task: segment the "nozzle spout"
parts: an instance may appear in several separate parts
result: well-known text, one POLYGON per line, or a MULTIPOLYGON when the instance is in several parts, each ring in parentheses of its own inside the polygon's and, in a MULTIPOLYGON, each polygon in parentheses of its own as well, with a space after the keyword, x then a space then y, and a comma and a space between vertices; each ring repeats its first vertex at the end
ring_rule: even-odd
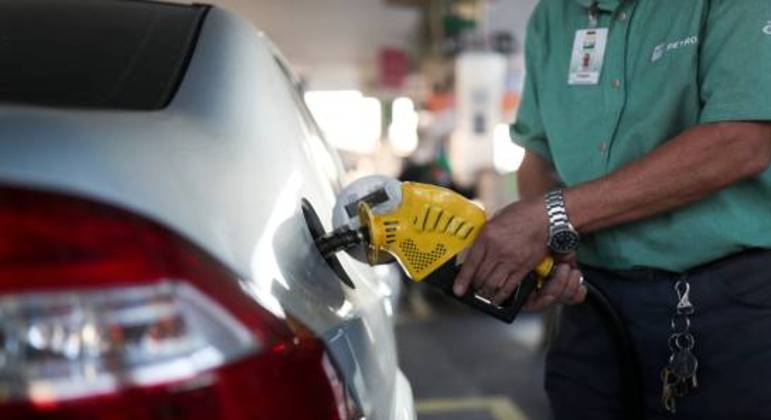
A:
POLYGON ((349 249, 367 240, 368 235, 365 229, 359 229, 355 230, 348 227, 344 227, 324 235, 316 239, 315 243, 324 258, 327 258, 341 251, 349 249))

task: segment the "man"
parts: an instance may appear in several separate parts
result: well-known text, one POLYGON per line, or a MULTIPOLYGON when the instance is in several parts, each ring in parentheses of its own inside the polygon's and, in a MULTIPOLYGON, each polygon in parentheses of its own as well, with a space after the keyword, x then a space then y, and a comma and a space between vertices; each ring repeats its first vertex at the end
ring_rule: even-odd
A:
MULTIPOLYGON (((454 287, 459 295, 471 287, 501 303, 511 294, 522 277, 550 252, 561 260, 551 280, 527 305, 538 310, 554 303, 577 304, 585 299, 583 277, 607 294, 620 313, 631 336, 643 374, 647 418, 727 419, 732 418, 771 418, 771 198, 771 32, 771 0, 599 0, 542 0, 530 20, 526 44, 527 76, 521 109, 511 134, 528 152, 518 175, 522 200, 509 206, 492 218, 470 251, 454 287), (694 355, 686 380, 672 380, 673 359, 687 353, 694 355), (579 265, 573 262, 576 247, 579 265)), ((617 354, 607 333, 590 306, 564 306, 558 332, 547 358, 546 387, 556 419, 623 419, 622 387, 617 370, 618 358, 634 356, 617 354)))

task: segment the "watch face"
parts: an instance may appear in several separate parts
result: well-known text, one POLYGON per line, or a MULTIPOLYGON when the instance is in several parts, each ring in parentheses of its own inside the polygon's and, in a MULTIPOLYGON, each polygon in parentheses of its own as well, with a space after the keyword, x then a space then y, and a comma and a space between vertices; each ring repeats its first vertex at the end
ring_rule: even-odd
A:
POLYGON ((568 229, 567 229, 554 232, 549 245, 552 250, 559 253, 566 253, 571 252, 577 249, 579 240, 577 233, 568 229))

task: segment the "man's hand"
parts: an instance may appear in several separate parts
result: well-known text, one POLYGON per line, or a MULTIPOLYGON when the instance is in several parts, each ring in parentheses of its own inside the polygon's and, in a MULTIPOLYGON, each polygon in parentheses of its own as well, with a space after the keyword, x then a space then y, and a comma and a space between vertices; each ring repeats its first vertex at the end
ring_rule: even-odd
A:
POLYGON ((539 200, 530 200, 514 203, 504 208, 487 223, 469 251, 454 285, 454 291, 460 297, 472 286, 479 295, 489 298, 496 304, 504 302, 515 290, 522 278, 547 256, 548 224, 543 202, 539 200))
POLYGON ((555 268, 551 278, 547 281, 544 287, 541 291, 532 293, 529 297, 524 307, 525 310, 534 311, 538 311, 544 309, 554 303, 559 303, 571 305, 580 303, 585 300, 587 292, 586 288, 583 284, 583 276, 577 267, 575 253, 568 256, 560 257, 555 268))
MULTIPOLYGON (((506 207, 488 222, 470 250, 454 285, 454 292, 461 297, 471 286, 482 296, 490 298, 495 304, 501 304, 509 298, 524 277, 547 256, 548 224, 542 202, 538 200, 515 203, 506 207)), ((575 304, 584 301, 587 291, 582 285, 582 275, 577 268, 574 254, 560 259, 551 278, 541 292, 532 294, 527 301, 525 309, 532 310, 540 310, 553 303, 575 304)))

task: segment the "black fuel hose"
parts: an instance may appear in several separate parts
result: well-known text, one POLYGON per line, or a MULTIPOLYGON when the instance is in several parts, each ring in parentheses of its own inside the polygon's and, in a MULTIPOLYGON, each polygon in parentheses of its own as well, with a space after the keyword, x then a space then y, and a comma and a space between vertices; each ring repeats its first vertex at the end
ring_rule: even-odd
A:
POLYGON ((645 411, 645 399, 642 380, 641 369, 637 362, 638 358, 630 337, 622 319, 618 312, 613 306, 603 292, 586 280, 583 284, 587 290, 587 302, 598 313, 608 332, 612 335, 619 357, 619 366, 622 388, 623 402, 625 413, 624 418, 628 420, 643 420, 645 411))
MULTIPOLYGON (((624 414, 624 420, 644 420, 644 396, 642 382, 641 370, 637 362, 636 352, 624 323, 620 315, 602 291, 587 280, 583 283, 587 290, 587 299, 585 304, 589 304, 598 315, 605 327, 612 337, 619 359, 619 371, 621 379, 624 414)), ((533 275, 526 277, 521 286, 526 289, 510 299, 511 303, 505 304, 501 307, 477 300, 473 291, 461 297, 456 296, 453 290, 453 284, 459 273, 460 267, 455 265, 454 261, 450 261, 432 273, 424 281, 429 284, 440 289, 450 297, 507 323, 513 322, 529 295, 536 286, 536 279, 533 275)))

